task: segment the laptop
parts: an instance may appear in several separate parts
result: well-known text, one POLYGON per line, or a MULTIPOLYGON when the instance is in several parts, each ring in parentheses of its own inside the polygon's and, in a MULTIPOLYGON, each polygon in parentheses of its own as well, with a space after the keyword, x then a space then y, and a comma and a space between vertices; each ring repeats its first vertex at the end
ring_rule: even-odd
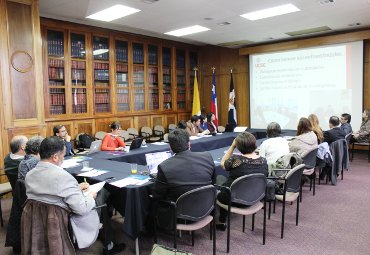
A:
POLYGON ((173 156, 172 155, 170 151, 165 151, 167 152, 163 152, 149 153, 145 154, 147 166, 149 173, 150 176, 154 178, 155 178, 158 171, 158 169, 157 168, 160 163, 173 156))
POLYGON ((136 149, 140 148, 142 144, 144 138, 136 138, 132 140, 130 147, 130 151, 136 149))
POLYGON ((93 141, 91 144, 88 154, 96 153, 97 152, 101 150, 101 148, 102 140, 95 140, 97 141, 93 141))

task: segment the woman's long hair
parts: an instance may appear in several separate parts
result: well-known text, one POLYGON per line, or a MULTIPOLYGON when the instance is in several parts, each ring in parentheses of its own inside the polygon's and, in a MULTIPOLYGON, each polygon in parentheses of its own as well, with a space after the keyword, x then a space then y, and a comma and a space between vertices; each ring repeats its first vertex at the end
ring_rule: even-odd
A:
POLYGON ((318 117, 314 114, 310 114, 308 117, 308 118, 310 122, 312 127, 312 131, 316 134, 317 137, 319 142, 321 143, 323 140, 323 132, 320 126, 319 127, 319 122, 318 117))

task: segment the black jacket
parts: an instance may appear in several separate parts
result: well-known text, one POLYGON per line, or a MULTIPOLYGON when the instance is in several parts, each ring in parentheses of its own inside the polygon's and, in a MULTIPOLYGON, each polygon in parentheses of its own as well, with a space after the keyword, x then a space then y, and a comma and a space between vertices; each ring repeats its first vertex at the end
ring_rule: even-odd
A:
POLYGON ((152 190, 153 199, 158 200, 167 200, 176 201, 179 196, 188 191, 201 186, 206 186, 215 182, 215 166, 211 154, 208 152, 193 152, 189 150, 179 153, 161 163, 158 167, 157 177, 152 190))
POLYGON ((331 129, 323 132, 323 136, 324 136, 323 142, 327 142, 329 145, 333 142, 340 139, 344 139, 346 134, 345 133, 340 127, 335 127, 331 129))

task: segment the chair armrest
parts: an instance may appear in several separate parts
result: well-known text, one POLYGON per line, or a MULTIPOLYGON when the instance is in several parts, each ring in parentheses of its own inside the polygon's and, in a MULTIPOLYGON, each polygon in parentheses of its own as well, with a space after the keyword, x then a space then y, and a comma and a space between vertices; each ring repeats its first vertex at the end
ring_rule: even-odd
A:
POLYGON ((154 133, 157 132, 161 135, 165 134, 164 133, 163 131, 158 130, 154 130, 154 133))
POLYGON ((172 201, 166 200, 159 200, 158 203, 158 205, 162 206, 161 205, 177 208, 176 207, 176 203, 172 201))
POLYGON ((131 133, 128 134, 131 135, 135 138, 139 136, 138 135, 131 133))
POLYGON ((146 132, 141 131, 140 133, 142 137, 148 138, 149 137, 150 139, 150 134, 146 132))
POLYGON ((92 208, 92 210, 101 209, 99 208, 107 207, 107 204, 101 204, 103 205, 96 206, 92 208))

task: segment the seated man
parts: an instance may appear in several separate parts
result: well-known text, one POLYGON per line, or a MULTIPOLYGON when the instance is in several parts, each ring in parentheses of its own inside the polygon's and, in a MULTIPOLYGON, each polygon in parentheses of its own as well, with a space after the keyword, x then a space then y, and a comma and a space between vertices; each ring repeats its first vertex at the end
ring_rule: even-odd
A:
MULTIPOLYGON (((24 159, 25 153, 26 144, 28 140, 29 139, 25 136, 21 135, 17 136, 14 136, 11 141, 10 143, 10 147, 11 153, 8 154, 4 159, 4 166, 5 172, 8 176, 13 175, 11 176, 18 176, 18 169, 20 162, 24 159)), ((13 185, 16 184, 9 180, 11 183, 13 189, 14 189, 13 185)), ((15 182, 16 180, 17 177, 15 177, 15 182)))
POLYGON ((352 132, 352 128, 350 123, 351 121, 351 115, 347 113, 343 113, 340 118, 341 125, 340 128, 344 131, 346 135, 352 132))
POLYGON ((184 129, 177 129, 169 134, 168 138, 171 150, 176 154, 158 165, 158 172, 152 191, 154 202, 155 203, 159 200, 167 200, 176 201, 179 196, 186 192, 199 187, 215 183, 215 167, 213 159, 209 152, 193 152, 189 150, 190 148, 189 135, 184 129))
POLYGON ((65 143, 66 148, 66 152, 65 156, 71 156, 75 154, 72 148, 71 140, 71 136, 68 133, 64 125, 55 125, 53 129, 54 136, 56 136, 63 140, 65 143))
MULTIPOLYGON (((91 192, 86 195, 83 194, 83 190, 88 188, 88 183, 78 183, 74 177, 62 168, 60 167, 63 162, 66 151, 66 147, 64 141, 55 137, 44 138, 41 144, 39 152, 40 156, 40 161, 35 168, 28 172, 25 179, 26 191, 28 199, 32 199, 38 201, 59 206, 79 215, 85 215, 91 211, 95 205, 96 192, 91 192)), ((123 244, 114 246, 107 235, 105 241, 107 250, 104 250, 104 254, 114 254, 122 251, 124 247, 123 244)))
POLYGON ((331 116, 329 120, 329 125, 330 129, 326 131, 323 132, 323 136, 324 136, 323 142, 327 142, 329 145, 333 142, 340 139, 344 139, 346 134, 345 133, 340 127, 340 122, 338 117, 336 116, 331 116))
POLYGON ((204 134, 208 134, 210 133, 209 130, 203 130, 200 126, 201 121, 200 120, 200 116, 195 115, 190 118, 192 119, 187 122, 186 130, 190 136, 196 136, 200 133, 204 134))

